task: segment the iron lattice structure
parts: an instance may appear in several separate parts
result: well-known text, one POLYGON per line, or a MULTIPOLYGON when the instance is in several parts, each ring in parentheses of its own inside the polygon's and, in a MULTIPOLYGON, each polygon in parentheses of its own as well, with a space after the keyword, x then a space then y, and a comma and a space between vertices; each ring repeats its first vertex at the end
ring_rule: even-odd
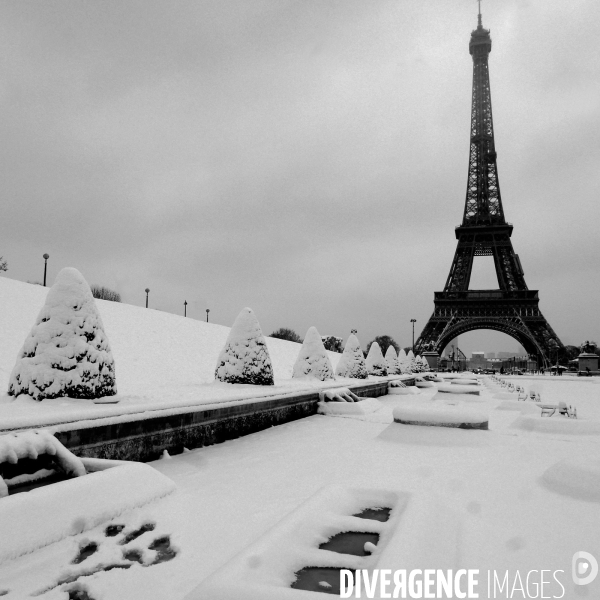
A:
POLYGON ((490 31, 483 28, 480 13, 477 29, 472 32, 469 47, 473 62, 473 78, 469 167, 463 223, 455 229, 458 244, 448 278, 443 292, 434 292, 434 311, 416 343, 417 351, 436 351, 441 353, 449 342, 457 336, 476 329, 490 329, 500 331, 518 340, 530 356, 537 356, 538 363, 547 365, 557 349, 565 348, 540 311, 538 291, 528 290, 519 258, 514 251, 511 240, 513 226, 505 220, 500 191, 496 159, 488 62, 491 45, 490 31), (469 290, 473 261, 475 256, 493 256, 499 286, 497 290, 469 290))

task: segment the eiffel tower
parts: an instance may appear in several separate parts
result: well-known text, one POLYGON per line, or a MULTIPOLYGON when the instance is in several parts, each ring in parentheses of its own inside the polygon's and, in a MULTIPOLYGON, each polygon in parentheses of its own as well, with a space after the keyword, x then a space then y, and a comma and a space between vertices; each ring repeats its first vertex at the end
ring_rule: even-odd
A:
POLYGON ((513 226, 505 220, 502 204, 497 170, 488 64, 488 56, 491 50, 490 31, 483 28, 480 8, 477 29, 472 32, 469 47, 473 62, 473 78, 470 147, 467 192, 462 224, 454 229, 458 243, 450 271, 443 291, 434 293, 434 311, 415 345, 417 351, 441 352, 452 339, 469 331, 480 329, 489 329, 502 332, 516 339, 531 357, 536 357, 538 364, 547 366, 559 349, 564 350, 563 345, 540 311, 538 291, 528 289, 519 257, 514 251, 511 240, 513 226), (475 256, 493 256, 499 287, 495 290, 468 290, 475 256))

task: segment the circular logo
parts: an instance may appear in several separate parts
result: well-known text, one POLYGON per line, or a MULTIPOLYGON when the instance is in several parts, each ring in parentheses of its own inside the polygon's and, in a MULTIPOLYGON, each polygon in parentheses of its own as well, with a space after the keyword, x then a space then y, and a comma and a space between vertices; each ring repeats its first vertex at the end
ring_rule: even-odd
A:
POLYGON ((578 551, 573 555, 572 564, 572 576, 573 580, 576 585, 587 585, 594 581, 598 574, 599 568, 598 562, 592 554, 584 551, 578 551))

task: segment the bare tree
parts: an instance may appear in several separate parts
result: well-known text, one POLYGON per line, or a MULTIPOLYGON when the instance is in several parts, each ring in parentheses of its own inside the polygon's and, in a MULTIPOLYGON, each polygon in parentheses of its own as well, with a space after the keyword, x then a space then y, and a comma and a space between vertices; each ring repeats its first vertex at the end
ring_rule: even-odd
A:
POLYGON ((0 256, 0 272, 7 271, 8 269, 8 265, 6 260, 3 260, 3 258, 4 257, 0 256))

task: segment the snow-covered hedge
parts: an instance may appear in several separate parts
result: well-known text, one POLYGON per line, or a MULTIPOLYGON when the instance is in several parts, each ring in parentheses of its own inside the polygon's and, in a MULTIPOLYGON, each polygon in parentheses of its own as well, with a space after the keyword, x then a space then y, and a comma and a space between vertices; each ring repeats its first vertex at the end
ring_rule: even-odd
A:
POLYGON ((225 345, 219 356, 215 373, 215 379, 224 382, 231 383, 261 385, 274 385, 273 371, 270 357, 267 346, 258 321, 252 309, 244 308, 239 314, 231 329, 225 345))
POLYGON ((293 368, 293 378, 314 378, 322 381, 335 379, 332 366, 323 344, 322 339, 315 326, 309 328, 306 334, 301 348, 293 368))
POLYGON ((73 268, 64 268, 58 274, 54 284, 48 293, 45 304, 38 316, 35 324, 20 351, 9 381, 9 395, 28 394, 36 400, 66 396, 73 398, 92 399, 116 394, 115 371, 114 361, 101 319, 89 286, 79 271, 73 268))
POLYGON ((336 376, 361 379, 366 379, 368 374, 364 357, 358 338, 352 333, 346 342, 343 352, 336 369, 336 376))
POLYGON ((371 345, 366 360, 366 365, 368 373, 375 376, 387 376, 387 364, 378 342, 374 341, 371 345))

